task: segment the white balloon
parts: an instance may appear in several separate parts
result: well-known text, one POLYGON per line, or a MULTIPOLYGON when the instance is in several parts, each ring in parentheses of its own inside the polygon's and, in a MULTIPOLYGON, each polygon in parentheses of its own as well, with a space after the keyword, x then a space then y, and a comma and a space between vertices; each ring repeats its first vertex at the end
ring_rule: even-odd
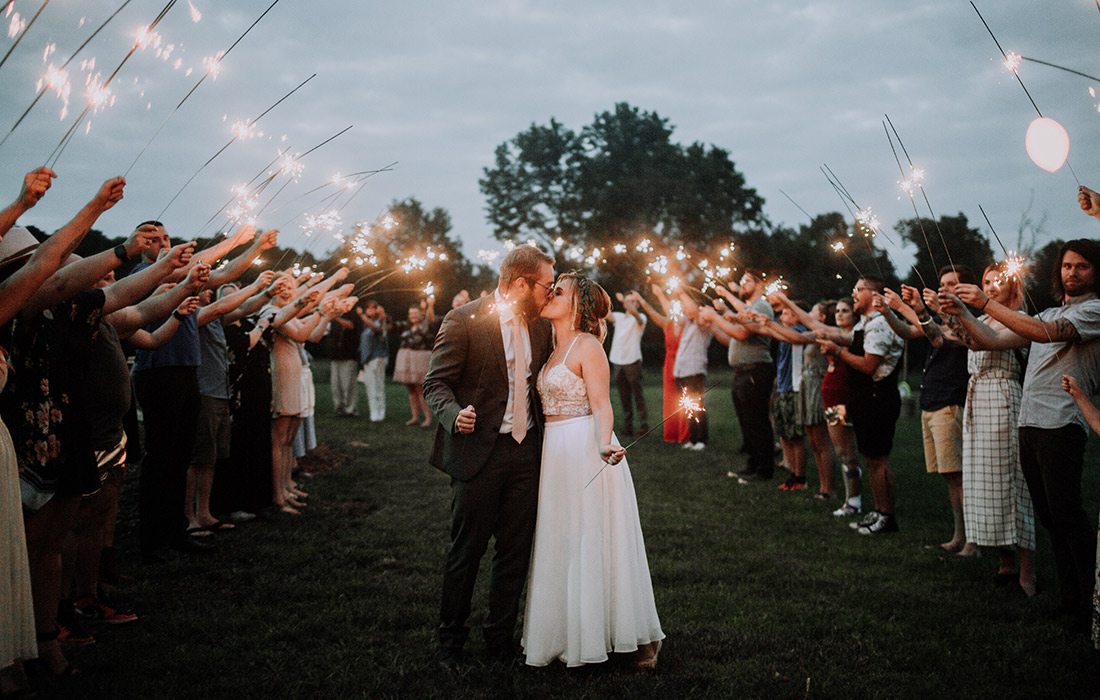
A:
POLYGON ((1062 125, 1054 119, 1043 117, 1032 121, 1027 130, 1025 144, 1028 155, 1035 164, 1049 172, 1055 172, 1061 168, 1068 158, 1070 147, 1070 141, 1068 133, 1062 125))

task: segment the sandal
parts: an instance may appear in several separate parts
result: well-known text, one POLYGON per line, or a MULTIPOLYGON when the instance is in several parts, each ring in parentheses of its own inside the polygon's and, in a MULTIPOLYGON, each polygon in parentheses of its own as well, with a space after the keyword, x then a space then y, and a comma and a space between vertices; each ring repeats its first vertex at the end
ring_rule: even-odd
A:
POLYGON ((230 522, 220 520, 216 520, 213 524, 207 526, 202 529, 210 533, 223 532, 236 529, 236 525, 230 522))
POLYGON ((197 538, 207 537, 214 533, 213 531, 203 526, 196 526, 194 527, 190 527, 185 530, 185 533, 188 537, 197 538))
POLYGON ((817 492, 813 497, 814 500, 823 501, 827 501, 831 500, 835 498, 835 494, 827 492, 817 492))

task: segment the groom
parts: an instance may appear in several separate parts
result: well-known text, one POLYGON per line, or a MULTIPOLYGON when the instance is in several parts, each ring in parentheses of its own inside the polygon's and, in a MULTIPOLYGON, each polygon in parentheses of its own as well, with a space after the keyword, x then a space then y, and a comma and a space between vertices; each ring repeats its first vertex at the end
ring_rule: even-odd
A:
POLYGON ((447 313, 439 330, 424 383, 424 395, 439 423, 429 463, 452 477, 451 542, 444 573, 441 608, 439 664, 450 670, 461 664, 473 591, 481 559, 491 538, 495 538, 488 611, 482 628, 489 656, 509 663, 515 656, 514 632, 521 593, 527 576, 536 515, 542 433, 542 416, 534 381, 552 350, 550 324, 537 316, 554 284, 553 258, 531 245, 520 245, 511 250, 502 261, 496 292, 447 313))

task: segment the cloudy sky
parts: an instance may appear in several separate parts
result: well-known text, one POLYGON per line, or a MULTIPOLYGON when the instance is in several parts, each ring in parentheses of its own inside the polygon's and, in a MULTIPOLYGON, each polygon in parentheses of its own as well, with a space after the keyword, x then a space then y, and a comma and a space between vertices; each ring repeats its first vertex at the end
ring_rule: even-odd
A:
MULTIPOLYGON (((1024 149, 1025 128, 1036 115, 967 1, 898 2, 894 0, 701 0, 692 3, 612 0, 599 2, 514 0, 373 2, 342 0, 283 0, 224 61, 217 81, 208 81, 173 116, 129 174, 126 200, 100 222, 114 236, 159 213, 185 181, 230 138, 230 123, 254 116, 314 72, 318 77, 258 123, 265 135, 236 143, 202 172, 163 216, 176 236, 195 234, 229 197, 231 187, 254 176, 281 148, 306 149, 350 124, 354 129, 304 160, 301 181, 285 188, 260 221, 287 232, 282 242, 301 246, 301 214, 321 210, 320 193, 297 198, 336 174, 361 171, 398 161, 395 171, 376 176, 343 212, 344 221, 372 219, 393 199, 411 196, 448 210, 468 256, 492 242, 477 181, 497 145, 529 126, 554 117, 577 130, 621 100, 669 118, 678 141, 712 143, 729 150, 739 170, 767 201, 766 213, 774 222, 797 226, 806 219, 779 191, 784 189, 812 214, 836 210, 841 204, 817 168, 827 162, 861 204, 870 205, 885 224, 913 214, 908 201, 899 199, 898 172, 879 122, 888 112, 917 164, 927 171, 926 188, 938 215, 961 212, 978 222, 982 203, 1009 246, 1024 212, 1045 221, 1039 243, 1054 237, 1096 236, 1096 229, 1075 208, 1075 179, 1066 169, 1050 175, 1030 163, 1024 149)), ((108 176, 123 172, 198 77, 203 57, 225 48, 270 4, 270 0, 180 0, 158 28, 163 48, 174 46, 166 62, 149 49, 136 53, 115 79, 115 104, 92 116, 60 157, 57 187, 24 221, 49 228, 60 224, 108 176)), ((1007 50, 1099 74, 1100 14, 1092 0, 981 0, 978 5, 1007 50)), ((128 51, 134 30, 154 18, 165 0, 134 0, 73 63, 70 113, 59 121, 60 101, 50 92, 0 150, 8 182, 0 184, 4 199, 15 195, 19 175, 44 161, 84 105, 80 59, 93 58, 104 78, 128 51)), ((1 70, 0 135, 5 134, 33 98, 48 42, 58 47, 48 60, 59 65, 123 0, 64 0, 50 4, 1 70)), ((1099 184, 1100 115, 1088 81, 1026 62, 1020 72, 1042 111, 1065 125, 1074 141, 1070 160, 1084 183, 1099 184)), ((40 5, 39 0, 14 0, 14 10, 29 18, 40 5)))

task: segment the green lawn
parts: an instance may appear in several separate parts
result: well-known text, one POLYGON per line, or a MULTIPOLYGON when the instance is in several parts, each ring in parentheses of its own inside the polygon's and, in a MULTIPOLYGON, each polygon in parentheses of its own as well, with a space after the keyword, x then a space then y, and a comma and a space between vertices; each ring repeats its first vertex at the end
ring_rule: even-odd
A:
MULTIPOLYGON (((347 455, 339 468, 309 480, 310 508, 301 519, 258 520, 217 537, 217 552, 167 564, 128 567, 144 620, 125 626, 99 630, 99 643, 76 653, 86 672, 57 694, 114 697, 502 697, 767 697, 798 698, 1089 697, 1100 692, 1096 658, 1083 638, 1068 639, 1049 618, 1055 583, 1048 542, 1040 538, 1041 594, 1034 600, 1012 597, 990 585, 997 557, 961 561, 925 548, 948 537, 951 520, 943 482, 924 473, 917 419, 903 417, 895 451, 901 533, 877 538, 860 537, 827 513, 836 505, 814 502, 809 493, 783 494, 768 486, 742 486, 727 477, 738 440, 725 375, 707 398, 713 442, 704 453, 686 453, 651 436, 630 453, 659 611, 668 638, 656 674, 637 675, 622 665, 581 670, 521 668, 507 673, 479 663, 480 635, 471 636, 471 668, 459 678, 443 676, 433 667, 438 591, 448 536, 449 480, 426 464, 431 432, 401 425, 407 416, 402 387, 390 386, 389 418, 382 424, 332 417, 325 368, 318 368, 319 439, 347 455)), ((1100 499, 1096 440, 1088 452, 1086 499, 1093 517, 1100 499)), ((133 490, 129 491, 120 535, 129 562, 134 560, 133 490)), ((484 612, 485 587, 475 597, 474 625, 484 612)), ((659 407, 659 386, 649 386, 649 406, 659 407)))

